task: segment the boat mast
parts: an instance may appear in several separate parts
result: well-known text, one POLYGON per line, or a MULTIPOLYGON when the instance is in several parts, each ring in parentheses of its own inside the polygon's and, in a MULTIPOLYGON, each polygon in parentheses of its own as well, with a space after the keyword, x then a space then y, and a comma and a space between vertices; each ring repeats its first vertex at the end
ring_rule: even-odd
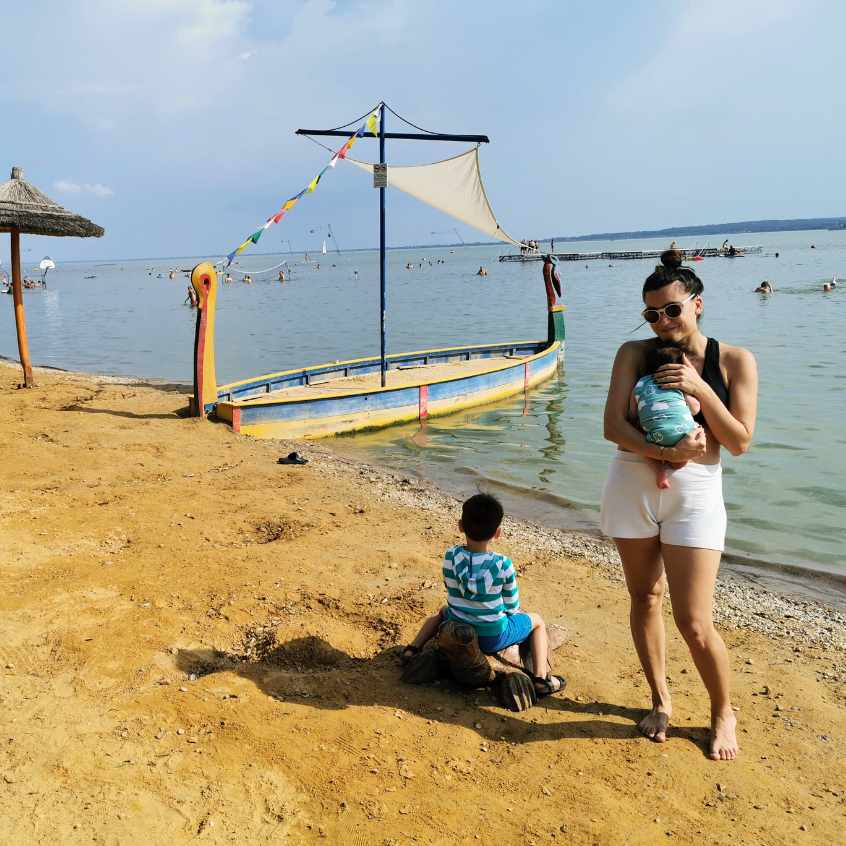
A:
MULTIPOLYGON (((385 220, 386 206, 385 197, 386 187, 379 187, 380 199, 379 205, 380 209, 379 219, 380 237, 380 370, 381 387, 385 387, 387 367, 386 358, 386 252, 385 235, 386 231, 385 220)), ((385 105, 383 100, 380 105, 379 144, 379 160, 384 169, 385 163, 385 105)))
MULTIPOLYGON (((387 106, 382 100, 377 107, 380 113, 379 130, 379 165, 386 166, 385 151, 385 139, 467 142, 476 143, 489 143, 489 138, 485 135, 453 134, 429 132, 385 132, 385 113, 387 106)), ((379 217, 380 223, 380 358, 381 386, 385 388, 387 367, 386 358, 386 276, 385 209, 385 187, 380 187, 379 217)), ((348 129, 317 130, 299 128, 295 134, 309 136, 326 136, 349 137, 348 129)))

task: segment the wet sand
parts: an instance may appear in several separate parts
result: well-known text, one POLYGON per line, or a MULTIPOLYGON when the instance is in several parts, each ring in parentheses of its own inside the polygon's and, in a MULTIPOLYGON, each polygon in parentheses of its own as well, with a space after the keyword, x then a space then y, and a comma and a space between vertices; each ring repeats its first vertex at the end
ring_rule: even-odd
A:
POLYGON ((676 715, 667 745, 640 739, 633 726, 648 698, 629 639, 626 598, 615 556, 602 541, 508 520, 501 548, 519 567, 523 605, 565 625, 570 636, 553 657, 554 669, 569 678, 568 691, 519 716, 497 707, 486 691, 459 691, 446 685, 418 688, 401 685, 395 647, 410 640, 421 617, 441 605, 440 556, 457 539, 455 502, 432 487, 335 456, 327 445, 260 442, 237 436, 224 426, 179 416, 187 399, 175 389, 39 370, 37 390, 17 391, 18 369, 0 365, 0 420, 2 424, 0 522, 0 832, 7 843, 231 843, 472 844, 495 838, 505 844, 694 842, 790 844, 839 842, 846 823, 846 687, 844 618, 822 604, 783 597, 728 577, 719 583, 718 614, 734 668, 742 758, 732 765, 706 759, 708 704, 683 643, 669 622, 669 671, 676 715), (311 458, 305 467, 278 466, 275 459, 296 447, 311 458))

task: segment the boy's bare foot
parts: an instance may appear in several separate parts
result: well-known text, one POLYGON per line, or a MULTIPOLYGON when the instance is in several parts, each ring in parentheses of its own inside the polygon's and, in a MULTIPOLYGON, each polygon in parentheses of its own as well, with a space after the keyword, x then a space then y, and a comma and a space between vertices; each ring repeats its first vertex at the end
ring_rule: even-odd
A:
POLYGON ((739 751, 736 735, 736 718, 733 711, 729 711, 712 717, 711 733, 709 751, 709 757, 714 760, 735 760, 739 751))
POLYGON ((652 709, 637 725, 638 730, 647 738, 657 743, 661 743, 665 742, 667 738, 666 734, 672 710, 661 705, 656 705, 652 709))

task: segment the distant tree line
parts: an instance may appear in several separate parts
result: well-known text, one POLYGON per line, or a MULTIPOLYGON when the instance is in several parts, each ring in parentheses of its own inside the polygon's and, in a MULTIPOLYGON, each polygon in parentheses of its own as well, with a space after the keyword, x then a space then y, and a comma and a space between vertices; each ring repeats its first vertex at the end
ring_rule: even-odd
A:
POLYGON ((756 220, 683 227, 676 227, 654 230, 642 230, 622 232, 595 233, 577 236, 555 236, 555 240, 567 241, 614 240, 662 237, 673 237, 765 232, 818 230, 823 229, 846 229, 846 217, 822 217, 818 218, 775 220, 756 220))

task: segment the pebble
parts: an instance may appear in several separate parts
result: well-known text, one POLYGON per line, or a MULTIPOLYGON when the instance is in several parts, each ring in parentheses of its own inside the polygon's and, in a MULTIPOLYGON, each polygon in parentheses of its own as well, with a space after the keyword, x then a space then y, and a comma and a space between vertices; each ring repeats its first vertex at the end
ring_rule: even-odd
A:
POLYGON ((185 734, 185 730, 181 728, 180 728, 176 730, 176 734, 180 736, 185 734))
POLYGON ((179 689, 180 692, 188 692, 188 688, 184 686, 180 686, 179 689))

